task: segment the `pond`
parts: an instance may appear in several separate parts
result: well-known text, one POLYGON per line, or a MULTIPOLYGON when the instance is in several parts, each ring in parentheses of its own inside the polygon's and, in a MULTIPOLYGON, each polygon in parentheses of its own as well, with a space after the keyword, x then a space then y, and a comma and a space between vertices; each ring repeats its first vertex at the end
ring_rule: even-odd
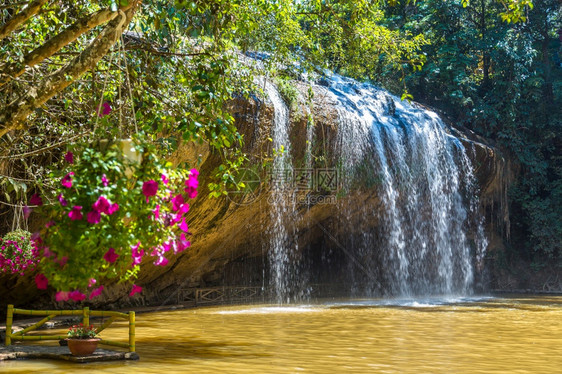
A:
MULTIPOLYGON (((137 314, 137 350, 141 358, 137 361, 78 364, 55 361, 0 361, 0 372, 21 373, 35 372, 66 373, 79 368, 93 373, 207 373, 226 372, 285 373, 308 372, 314 373, 343 372, 349 373, 382 372, 389 373, 514 372, 550 373, 559 372, 562 365, 562 296, 524 296, 509 298, 483 297, 462 298, 384 299, 329 301, 306 305, 253 305, 206 307, 183 310, 137 314)), ((104 331, 105 338, 127 340, 127 327, 125 323, 104 331)))

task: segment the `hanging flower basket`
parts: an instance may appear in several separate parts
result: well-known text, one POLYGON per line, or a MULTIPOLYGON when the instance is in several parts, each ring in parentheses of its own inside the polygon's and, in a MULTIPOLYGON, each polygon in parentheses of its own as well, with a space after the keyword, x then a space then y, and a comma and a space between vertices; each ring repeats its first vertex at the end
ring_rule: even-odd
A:
MULTIPOLYGON (((54 199, 56 204, 42 206, 48 222, 43 230, 36 235, 41 256, 40 273, 36 278, 37 288, 46 289, 49 285, 58 289, 56 301, 92 299, 102 293, 103 287, 98 280, 116 277, 122 281, 133 281, 137 276, 143 259, 152 257, 154 266, 166 266, 169 253, 178 253, 187 249, 190 245, 186 215, 190 207, 186 200, 197 197, 198 173, 196 169, 185 170, 161 160, 155 145, 140 136, 135 139, 108 143, 103 147, 87 147, 75 154, 69 152, 54 199)), ((131 294, 142 291, 141 286, 133 285, 131 294)))

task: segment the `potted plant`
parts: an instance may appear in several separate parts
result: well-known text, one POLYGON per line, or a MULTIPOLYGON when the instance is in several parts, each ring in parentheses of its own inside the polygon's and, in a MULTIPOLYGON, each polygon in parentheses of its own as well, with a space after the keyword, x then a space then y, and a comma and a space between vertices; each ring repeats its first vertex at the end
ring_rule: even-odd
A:
POLYGON ((67 335, 68 336, 67 341, 69 349, 72 355, 77 356, 82 356, 91 355, 97 348, 98 343, 101 339, 97 337, 97 331, 93 325, 89 326, 84 326, 81 322, 79 325, 75 325, 69 328, 67 335))
MULTIPOLYGON (((35 205, 39 205, 45 216, 45 228, 35 235, 42 258, 39 267, 40 271, 35 279, 38 289, 47 289, 48 285, 57 289, 56 301, 83 301, 87 296, 91 299, 101 294, 103 289, 100 280, 112 278, 132 282, 137 276, 142 261, 151 257, 155 266, 166 266, 170 253, 179 253, 190 246, 186 214, 189 210, 188 200, 197 197, 198 173, 195 169, 188 170, 177 167, 160 159, 157 147, 141 135, 133 139, 133 145, 142 156, 134 161, 124 156, 121 143, 117 142, 105 144, 102 149, 88 145, 67 153, 59 174, 52 177, 58 180, 51 195, 34 196, 35 205), (42 197, 49 200, 51 204, 43 204, 42 197)), ((142 290, 140 286, 132 284, 131 295, 142 290)))

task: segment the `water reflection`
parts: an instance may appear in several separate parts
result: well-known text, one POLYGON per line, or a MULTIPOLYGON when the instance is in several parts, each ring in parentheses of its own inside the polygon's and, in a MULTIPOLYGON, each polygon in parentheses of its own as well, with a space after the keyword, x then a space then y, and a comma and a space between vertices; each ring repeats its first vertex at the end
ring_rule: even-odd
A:
MULTIPOLYGON (((137 345, 141 360, 137 362, 116 362, 79 365, 53 361, 24 361, 0 362, 0 372, 19 373, 37 372, 60 373, 80 369, 95 373, 182 373, 188 371, 198 373, 233 372, 292 373, 302 371, 316 373, 345 372, 359 373, 370 372, 413 373, 425 372, 440 373, 463 372, 518 372, 549 373, 558 372, 562 364, 559 348, 562 344, 562 297, 537 297, 503 298, 480 297, 476 298, 434 298, 412 299, 346 300, 323 302, 317 304, 280 307, 276 305, 251 305, 227 307, 213 307, 157 313, 138 314, 137 319, 137 345)), ((111 338, 126 340, 127 332, 126 323, 107 331, 111 338)))

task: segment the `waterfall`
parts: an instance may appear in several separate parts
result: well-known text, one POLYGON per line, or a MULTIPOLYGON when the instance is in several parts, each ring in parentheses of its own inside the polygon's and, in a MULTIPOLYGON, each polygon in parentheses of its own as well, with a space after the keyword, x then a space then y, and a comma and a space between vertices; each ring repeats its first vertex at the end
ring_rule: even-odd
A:
MULTIPOLYGON (((460 140, 448 133, 445 125, 435 113, 413 106, 369 84, 363 84, 335 75, 330 81, 329 92, 338 103, 339 125, 339 156, 342 161, 345 181, 348 188, 356 181, 358 166, 367 164, 383 207, 375 212, 365 209, 362 213, 362 219, 367 221, 376 217, 380 222, 378 231, 362 233, 361 240, 346 240, 363 259, 375 258, 372 263, 381 269, 370 269, 373 273, 377 272, 384 292, 392 295, 463 294, 471 292, 474 279, 473 262, 481 261, 487 244, 482 227, 483 221, 478 212, 478 192, 470 161, 460 140), (472 245, 466 234, 469 229, 474 231, 472 245)), ((348 207, 341 206, 345 223, 352 223, 348 207)))
POLYGON ((297 269, 292 259, 292 254, 296 253, 297 248, 293 248, 297 243, 291 240, 291 221, 295 210, 294 202, 291 198, 292 190, 290 185, 293 170, 290 158, 290 144, 288 132, 289 120, 289 110, 274 85, 266 81, 264 85, 266 94, 273 104, 274 112, 272 138, 274 157, 270 174, 271 184, 271 195, 269 199, 271 222, 269 233, 270 239, 269 259, 270 261, 271 283, 274 299, 280 303, 290 301, 291 290, 295 285, 293 280, 296 276, 297 269))
MULTIPOLYGON (((361 296, 390 295, 410 296, 436 294, 471 294, 474 281, 474 267, 481 263, 487 244, 483 228, 483 219, 479 212, 478 187, 472 171, 473 167, 462 142, 448 131, 447 127, 435 113, 410 104, 372 85, 334 75, 324 82, 326 93, 336 105, 338 121, 336 142, 331 151, 342 181, 345 198, 338 203, 338 244, 351 259, 343 267, 354 293, 361 296), (362 191, 377 197, 375 203, 353 208, 347 202, 362 191)), ((301 295, 306 288, 298 274, 301 270, 294 222, 299 219, 290 183, 271 183, 269 260, 271 285, 278 302, 288 302, 300 289, 301 295)), ((275 155, 272 170, 278 182, 292 173, 289 132, 290 112, 275 87, 266 82, 263 89, 273 104, 274 110, 272 137, 275 155)), ((313 133, 307 129, 307 168, 311 163, 309 156, 313 133)))

